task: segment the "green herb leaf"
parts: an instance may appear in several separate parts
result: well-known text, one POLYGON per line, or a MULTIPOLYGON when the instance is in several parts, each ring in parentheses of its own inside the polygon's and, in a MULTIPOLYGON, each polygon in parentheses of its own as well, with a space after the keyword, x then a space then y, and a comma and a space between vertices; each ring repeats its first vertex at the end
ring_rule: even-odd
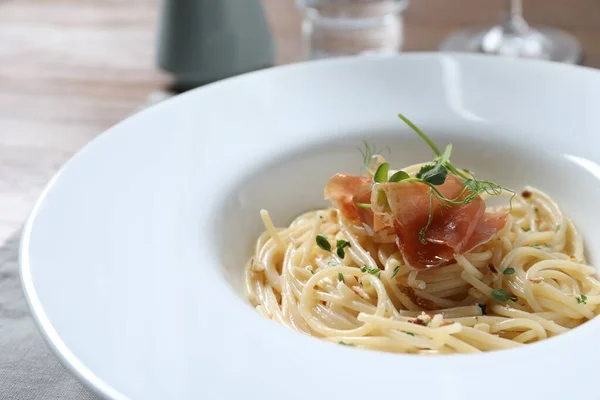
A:
POLYGON ((410 177, 407 172, 402 171, 398 171, 392 175, 389 180, 389 182, 400 182, 404 180, 409 179, 410 177))
POLYGON ((356 203, 355 203, 357 207, 365 209, 369 209, 371 208, 371 204, 369 203, 362 203, 358 202, 356 203))
POLYGON ((561 229, 561 225, 560 224, 556 226, 555 231, 556 232, 557 232, 561 229))
POLYGON ((426 143, 432 150, 437 157, 435 161, 439 164, 443 165, 451 172, 462 179, 466 180, 469 178, 451 164, 449 160, 453 145, 449 144, 442 155, 439 149, 431 139, 419 128, 412 122, 402 114, 398 114, 399 118, 401 119, 423 139, 426 143))
POLYGON ((345 282, 344 279, 344 277, 342 273, 340 273, 342 272, 338 273, 338 281, 341 282, 345 282))
POLYGON ((486 304, 477 304, 480 309, 481 309, 482 315, 487 315, 487 308, 486 304))
POLYGON ((587 296, 583 294, 582 294, 578 297, 576 297, 577 303, 580 304, 587 304, 587 296))
POLYGON ((342 239, 338 240, 337 239, 336 246, 338 248, 351 247, 351 243, 345 240, 340 240, 342 239))
POLYGON ((446 168, 441 164, 429 164, 422 166, 416 176, 417 178, 436 186, 441 185, 445 182, 448 172, 446 168))
POLYGON ((345 255, 344 247, 351 247, 351 245, 348 241, 342 240, 337 240, 336 247, 337 248, 336 251, 337 255, 341 258, 344 259, 345 255))
POLYGON ((507 268, 503 271, 504 276, 505 275, 510 275, 515 273, 515 269, 511 267, 509 267, 507 268))
POLYGON ((368 266, 364 266, 360 268, 362 272, 366 272, 372 275, 375 275, 379 277, 381 271, 379 268, 375 267, 368 266))
POLYGON ((496 289, 491 291, 491 297, 495 300, 499 302, 505 302, 509 300, 515 301, 515 303, 518 299, 518 298, 514 296, 510 296, 506 290, 502 289, 496 289))
POLYGON ((381 164, 380 164, 376 171, 374 175, 374 182, 379 183, 387 182, 389 169, 389 163, 385 162, 381 164))
POLYGON ((401 331, 404 333, 411 336, 415 336, 414 333, 405 331, 401 331))
POLYGON ((532 230, 529 228, 523 228, 521 229, 525 232, 528 232, 532 230))
POLYGON ((315 273, 312 267, 308 267, 307 269, 310 273, 314 275, 315 273))
POLYGON ((400 266, 396 266, 392 274, 391 278, 393 279, 398 273, 400 269, 400 266))
POLYGON ((452 205, 465 205, 478 198, 478 196, 484 193, 495 196, 501 195, 505 191, 512 193, 510 200, 510 206, 512 210, 512 201, 517 193, 490 181, 476 179, 474 174, 470 171, 466 170, 459 170, 450 162, 450 158, 453 148, 452 144, 448 144, 442 154, 436 145, 426 134, 407 118, 403 115, 399 113, 398 117, 402 120, 422 138, 432 150, 436 156, 433 162, 422 166, 414 178, 407 178, 404 175, 393 178, 394 182, 397 179, 410 179, 411 182, 420 182, 428 185, 431 189, 430 198, 430 207, 429 218, 426 226, 419 231, 419 239, 421 243, 426 244, 425 234, 433 219, 433 198, 438 199, 443 207, 448 207, 452 205), (435 187, 444 184, 449 172, 463 181, 465 188, 455 198, 448 198, 435 187))
POLYGON ((350 346, 352 347, 356 345, 352 343, 348 343, 341 341, 337 343, 341 344, 340 345, 350 346))
POLYGON ((335 247, 339 248, 337 249, 342 249, 345 247, 352 247, 352 245, 346 240, 340 239, 335 243, 335 247))
POLYGON ((322 235, 317 235, 316 238, 316 242, 318 246, 319 247, 324 250, 330 252, 331 252, 331 246, 327 239, 322 235))

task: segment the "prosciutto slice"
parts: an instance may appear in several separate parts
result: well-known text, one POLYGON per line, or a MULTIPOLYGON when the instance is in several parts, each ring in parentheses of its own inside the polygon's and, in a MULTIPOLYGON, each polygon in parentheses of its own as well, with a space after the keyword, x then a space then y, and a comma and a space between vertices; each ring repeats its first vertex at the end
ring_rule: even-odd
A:
MULTIPOLYGON (((330 180, 325 188, 325 198, 331 201, 334 206, 348 219, 359 222, 369 227, 371 232, 376 233, 388 228, 394 229, 392 223, 386 222, 385 216, 381 215, 375 215, 371 208, 358 207, 357 204, 370 204, 372 195, 373 179, 369 176, 362 176, 342 174, 336 174, 330 180)), ((391 218, 387 216, 387 221, 391 218)))
MULTIPOLYGON (((455 205, 442 204, 436 197, 430 204, 430 189, 427 185, 417 182, 406 182, 373 184, 370 177, 339 174, 331 179, 325 190, 325 195, 347 218, 359 221, 372 227, 377 224, 375 232, 382 228, 381 224, 392 226, 397 236, 397 244, 406 263, 416 268, 426 268, 440 266, 453 259, 455 255, 463 254, 488 241, 498 233, 506 225, 507 213, 497 214, 486 213, 486 204, 479 196, 467 204, 455 205), (420 242, 419 233, 427 224, 431 209, 433 216, 432 221, 425 233, 424 238, 425 243, 420 242), (371 210, 356 207, 356 202, 371 202, 371 210), (380 195, 381 190, 386 196, 380 195)), ((461 200, 468 194, 463 183, 454 176, 448 175, 444 184, 435 187, 447 198, 461 200)))
POLYGON ((373 226, 373 213, 370 209, 358 207, 356 203, 362 203, 369 204, 371 197, 371 188, 373 181, 371 177, 354 175, 340 174, 336 174, 330 179, 325 188, 325 198, 331 201, 334 207, 340 211, 345 217, 351 220, 357 220, 370 226, 373 226))

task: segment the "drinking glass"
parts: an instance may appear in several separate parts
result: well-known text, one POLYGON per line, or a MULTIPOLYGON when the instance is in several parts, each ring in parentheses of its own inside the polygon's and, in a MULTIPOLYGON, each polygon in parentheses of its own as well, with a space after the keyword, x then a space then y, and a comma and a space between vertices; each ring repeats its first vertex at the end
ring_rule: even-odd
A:
POLYGON ((569 33, 551 27, 539 27, 533 28, 524 20, 522 12, 522 0, 507 0, 506 9, 500 22, 497 26, 475 29, 469 29, 457 32, 448 36, 441 46, 441 51, 458 51, 477 52, 517 57, 548 60, 575 64, 582 61, 582 50, 578 41, 569 33))
POLYGON ((296 0, 297 5, 304 17, 303 26, 303 34, 304 50, 307 58, 311 59, 364 54, 382 54, 395 53, 401 50, 403 42, 403 22, 401 14, 407 4, 407 0, 296 0))

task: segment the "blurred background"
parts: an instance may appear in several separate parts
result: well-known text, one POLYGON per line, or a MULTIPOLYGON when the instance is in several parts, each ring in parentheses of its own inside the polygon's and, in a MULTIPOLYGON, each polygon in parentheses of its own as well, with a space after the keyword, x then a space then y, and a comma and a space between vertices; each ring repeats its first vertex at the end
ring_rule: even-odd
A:
MULTIPOLYGON (((450 47, 460 45, 461 37, 448 37, 464 29, 482 26, 487 33, 493 24, 501 24, 485 38, 489 52, 508 53, 514 50, 510 41, 519 40, 522 56, 537 57, 539 38, 512 37, 528 27, 507 8, 521 6, 505 0, 432 0, 388 1, 387 9, 366 10, 327 8, 320 1, 266 0, 176 0, 161 2, 157 0, 15 0, 0 2, 0 240, 4 240, 21 226, 35 200, 52 175, 74 153, 98 134, 145 106, 179 91, 245 71, 330 56, 357 51, 362 47, 374 46, 386 52, 411 51, 436 51, 445 44, 450 47), (368 17, 357 22, 338 21, 353 13, 368 17), (349 28, 351 32, 338 37, 339 31, 349 28)), ((569 32, 574 36, 559 36, 555 44, 565 47, 559 55, 573 58, 567 61, 600 68, 600 0, 524 0, 523 13, 528 24, 548 26, 569 32)))

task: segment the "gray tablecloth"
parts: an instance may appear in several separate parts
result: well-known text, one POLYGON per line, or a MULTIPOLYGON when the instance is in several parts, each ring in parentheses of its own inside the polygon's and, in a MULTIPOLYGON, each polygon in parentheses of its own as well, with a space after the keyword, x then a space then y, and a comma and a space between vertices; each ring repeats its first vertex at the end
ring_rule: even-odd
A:
POLYGON ((18 234, 5 243, 0 249, 0 400, 22 400, 37 399, 41 400, 64 399, 84 400, 97 398, 72 376, 65 369, 47 347, 36 328, 28 309, 21 287, 18 269, 18 234))

